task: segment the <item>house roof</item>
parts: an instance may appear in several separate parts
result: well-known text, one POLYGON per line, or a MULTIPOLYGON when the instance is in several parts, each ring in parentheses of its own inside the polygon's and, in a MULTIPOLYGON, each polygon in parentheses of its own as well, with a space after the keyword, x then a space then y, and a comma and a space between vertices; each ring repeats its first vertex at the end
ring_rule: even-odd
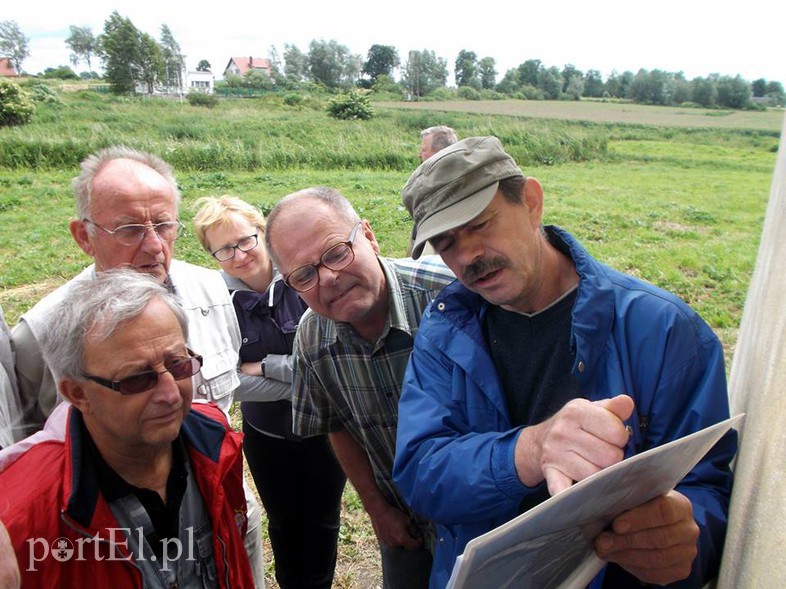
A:
POLYGON ((247 56, 242 57, 231 57, 225 69, 225 71, 234 63, 242 76, 251 69, 260 69, 269 71, 271 67, 270 59, 264 58, 258 58, 247 56))
POLYGON ((5 57, 0 57, 0 76, 11 77, 16 77, 19 76, 9 58, 5 57))

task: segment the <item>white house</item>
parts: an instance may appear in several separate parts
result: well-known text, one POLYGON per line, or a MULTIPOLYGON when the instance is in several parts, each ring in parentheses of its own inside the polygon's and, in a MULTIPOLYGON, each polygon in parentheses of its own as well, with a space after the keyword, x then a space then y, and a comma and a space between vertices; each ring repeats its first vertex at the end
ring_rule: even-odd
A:
POLYGON ((214 94, 214 77, 211 71, 188 71, 186 74, 186 88, 187 92, 199 92, 207 94, 214 94))
MULTIPOLYGON (((180 78, 183 84, 183 88, 176 85, 168 85, 156 84, 153 90, 153 95, 158 95, 181 96, 190 92, 199 92, 207 94, 214 94, 214 77, 211 71, 204 72, 202 71, 188 71, 184 70, 181 74, 180 78)), ((136 89, 137 94, 145 95, 149 93, 147 84, 137 84, 136 89)))

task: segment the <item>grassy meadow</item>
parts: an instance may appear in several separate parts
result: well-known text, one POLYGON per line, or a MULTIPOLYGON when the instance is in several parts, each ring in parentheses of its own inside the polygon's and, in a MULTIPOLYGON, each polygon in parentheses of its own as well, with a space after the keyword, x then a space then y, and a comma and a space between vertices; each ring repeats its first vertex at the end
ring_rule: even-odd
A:
MULTIPOLYGON (((420 129, 437 124, 453 125, 460 137, 492 134, 498 136, 526 174, 540 179, 546 194, 544 222, 569 228, 600 260, 677 293, 706 318, 723 342, 730 360, 755 260, 779 141, 783 111, 732 113, 626 105, 587 106, 583 103, 536 103, 509 101, 490 103, 379 103, 373 121, 334 121, 324 113, 324 100, 308 95, 285 101, 279 94, 263 99, 223 99, 215 109, 196 108, 183 101, 160 99, 123 99, 88 92, 62 93, 58 103, 40 104, 32 125, 0 129, 0 301, 10 326, 45 293, 73 276, 90 261, 73 242, 66 226, 74 211, 70 182, 85 154, 119 142, 159 154, 174 165, 183 196, 181 219, 190 227, 193 202, 202 195, 235 194, 267 210, 283 195, 311 185, 329 185, 340 189, 372 224, 385 256, 404 255, 411 221, 401 205, 399 191, 419 162, 420 129)), ((366 588, 379 583, 379 570, 373 534, 356 494, 350 489, 346 492, 336 587, 366 588)), ((214 266, 190 232, 176 243, 176 257, 199 264, 214 266)))

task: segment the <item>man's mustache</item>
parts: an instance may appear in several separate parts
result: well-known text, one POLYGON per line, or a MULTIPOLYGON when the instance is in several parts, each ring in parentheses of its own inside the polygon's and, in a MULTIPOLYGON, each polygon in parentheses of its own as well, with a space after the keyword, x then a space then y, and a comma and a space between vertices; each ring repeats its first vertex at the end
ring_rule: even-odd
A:
POLYGON ((466 267, 464 271, 464 280, 468 285, 472 285, 485 276, 495 271, 508 267, 509 263, 508 259, 501 256, 491 258, 481 258, 475 261, 466 267))

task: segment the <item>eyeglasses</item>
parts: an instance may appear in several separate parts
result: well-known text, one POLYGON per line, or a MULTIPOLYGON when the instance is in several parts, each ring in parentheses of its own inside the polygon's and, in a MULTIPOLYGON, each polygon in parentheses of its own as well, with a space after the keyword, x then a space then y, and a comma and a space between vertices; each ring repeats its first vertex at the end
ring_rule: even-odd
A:
POLYGON ((258 232, 254 234, 243 238, 234 245, 228 245, 210 253, 219 261, 226 261, 235 257, 236 250, 247 252, 257 247, 258 243, 258 232))
POLYGON ((337 243, 323 252, 318 263, 304 265, 297 268, 284 277, 285 283, 297 292, 307 292, 319 284, 319 267, 323 266, 334 271, 342 270, 354 261, 355 257, 353 244, 363 221, 359 221, 355 226, 349 236, 347 241, 337 243))
POLYGON ((86 218, 83 221, 101 229, 115 238, 120 244, 129 246, 141 243, 145 238, 148 231, 153 230, 160 240, 168 242, 176 240, 181 233, 184 226, 178 221, 174 221, 151 224, 132 224, 122 225, 112 230, 106 228, 86 218))
POLYGON ((100 385, 118 392, 122 395, 135 395, 152 389, 158 382, 160 375, 169 372, 176 381, 185 379, 195 375, 200 369, 203 363, 203 357, 188 350, 189 358, 174 358, 164 363, 166 370, 159 372, 152 370, 143 371, 117 380, 110 380, 88 374, 82 374, 83 377, 100 385))

